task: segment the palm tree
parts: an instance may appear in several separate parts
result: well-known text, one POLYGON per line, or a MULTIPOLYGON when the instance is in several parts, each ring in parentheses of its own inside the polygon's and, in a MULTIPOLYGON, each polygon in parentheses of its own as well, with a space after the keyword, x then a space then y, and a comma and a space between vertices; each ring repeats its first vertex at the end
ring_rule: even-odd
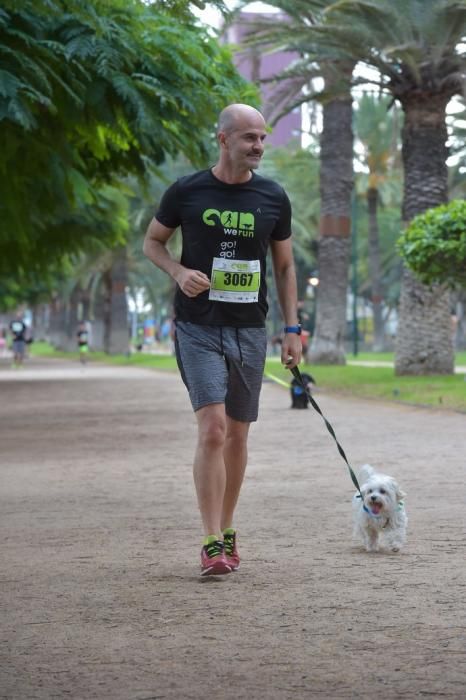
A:
POLYGON ((454 164, 449 169, 449 191, 451 199, 466 198, 466 174, 464 166, 466 151, 466 108, 464 107, 448 117, 450 135, 449 144, 450 156, 453 156, 454 164))
POLYGON ((325 21, 325 10, 333 4, 328 0, 272 0, 267 3, 286 12, 286 21, 277 21, 273 18, 251 23, 252 33, 249 43, 253 45, 291 51, 303 57, 274 79, 280 82, 275 97, 275 104, 281 106, 273 110, 273 123, 302 102, 309 102, 313 95, 321 101, 323 115, 320 142, 320 192, 321 202, 318 250, 319 290, 314 333, 308 358, 315 364, 345 364, 346 306, 350 252, 351 212, 351 194, 353 187, 353 146, 351 80, 355 61, 351 58, 326 55, 311 37, 313 31, 325 21), (312 95, 308 89, 304 97, 301 89, 317 77, 323 78, 325 88, 312 95))
POLYGON ((385 336, 383 314, 383 302, 385 295, 382 272, 379 236, 378 207, 381 201, 382 193, 391 171, 397 160, 399 138, 397 121, 388 110, 391 102, 389 98, 372 94, 364 93, 358 101, 355 113, 355 133, 363 149, 361 159, 362 163, 368 170, 366 196, 369 222, 368 229, 368 257, 371 297, 374 326, 374 336, 373 351, 382 351, 385 346, 385 336))
MULTIPOLYGON (((303 63, 294 72, 302 75, 313 63, 341 59, 357 61, 374 70, 370 76, 360 75, 353 79, 354 84, 373 84, 399 102, 404 112, 404 125, 402 135, 402 153, 404 173, 403 221, 408 222, 414 216, 447 200, 446 136, 445 111, 450 99, 464 90, 466 69, 466 51, 462 42, 466 29, 466 0, 341 0, 331 3, 320 2, 322 11, 316 20, 316 13, 311 19, 309 9, 317 5, 311 0, 271 0, 270 4, 283 8, 291 18, 282 28, 282 48, 302 47, 303 63)), ((408 271, 404 269, 400 305, 396 358, 396 373, 401 374, 452 373, 454 360, 450 321, 449 294, 441 286, 425 287, 408 271)))
MULTIPOLYGON (((447 183, 446 108, 451 98, 464 90, 466 70, 466 52, 460 43, 466 30, 466 0, 380 0, 376 4, 370 0, 341 0, 328 9, 326 25, 319 29, 321 39, 329 50, 334 50, 376 69, 380 76, 370 79, 400 103, 404 113, 404 125, 402 133, 402 154, 404 170, 404 193, 402 216, 405 222, 427 209, 446 202, 448 194, 447 183)), ((428 287, 420 283, 407 269, 403 271, 396 353, 396 373, 401 374, 453 373, 454 359, 451 329, 449 293, 439 285, 428 287)))

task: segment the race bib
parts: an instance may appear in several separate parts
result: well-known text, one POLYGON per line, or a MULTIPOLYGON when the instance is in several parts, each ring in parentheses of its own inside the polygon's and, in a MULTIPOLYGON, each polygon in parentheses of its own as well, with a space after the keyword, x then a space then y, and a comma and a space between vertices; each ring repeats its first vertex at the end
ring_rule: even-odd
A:
POLYGON ((252 303, 258 301, 258 297, 260 285, 260 260, 254 260, 245 261, 232 259, 214 258, 213 261, 209 299, 215 301, 242 303, 252 303))

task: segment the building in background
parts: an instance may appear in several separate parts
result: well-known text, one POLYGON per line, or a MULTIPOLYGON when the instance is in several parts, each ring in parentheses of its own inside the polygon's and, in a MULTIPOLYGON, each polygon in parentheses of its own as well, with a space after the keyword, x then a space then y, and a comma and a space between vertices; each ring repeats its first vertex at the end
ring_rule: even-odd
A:
MULTIPOLYGON (((281 112, 284 102, 276 96, 283 91, 284 87, 293 93, 293 85, 292 80, 278 86, 272 83, 260 83, 260 81, 271 77, 280 73, 297 57, 296 53, 279 51, 272 53, 263 53, 255 47, 240 48, 246 37, 252 30, 254 23, 268 17, 273 17, 277 22, 284 21, 284 15, 276 13, 269 15, 247 12, 241 12, 237 21, 224 31, 223 36, 226 43, 240 47, 235 53, 235 63, 240 74, 245 78, 260 85, 262 100, 262 111, 267 121, 271 121, 281 112)), ((293 141, 300 143, 302 134, 302 124, 301 107, 298 107, 283 117, 274 125, 272 133, 267 137, 267 142, 275 146, 284 146, 293 141)))

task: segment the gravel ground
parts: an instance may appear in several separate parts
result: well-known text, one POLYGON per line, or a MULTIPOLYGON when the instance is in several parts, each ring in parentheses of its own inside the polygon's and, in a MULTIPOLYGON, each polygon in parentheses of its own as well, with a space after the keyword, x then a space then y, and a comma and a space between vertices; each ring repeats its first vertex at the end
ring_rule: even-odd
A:
POLYGON ((251 429, 249 466, 237 514, 242 569, 226 577, 203 580, 199 576, 200 524, 191 477, 191 462, 195 440, 195 421, 178 376, 142 369, 91 365, 84 370, 71 362, 32 359, 20 372, 0 364, 0 522, 2 534, 0 699, 11 700, 66 698, 108 700, 202 699, 293 700, 304 698, 466 698, 466 598, 465 518, 466 418, 462 414, 315 394, 355 469, 366 461, 397 478, 407 493, 408 541, 403 552, 368 554, 351 541, 351 480, 321 417, 312 410, 290 411, 287 391, 273 384, 263 384, 260 421, 251 429))

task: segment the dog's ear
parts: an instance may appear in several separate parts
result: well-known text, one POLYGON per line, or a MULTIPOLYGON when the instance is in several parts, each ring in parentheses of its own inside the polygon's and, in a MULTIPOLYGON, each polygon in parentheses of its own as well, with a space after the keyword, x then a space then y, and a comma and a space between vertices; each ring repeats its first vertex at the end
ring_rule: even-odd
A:
POLYGON ((370 477, 374 474, 374 470, 372 466, 368 464, 365 464, 360 468, 358 478, 359 476, 359 482, 363 484, 370 479, 370 477))
POLYGON ((407 495, 402 490, 395 479, 391 476, 389 479, 390 486, 394 493, 396 501, 398 502, 402 500, 407 495))

